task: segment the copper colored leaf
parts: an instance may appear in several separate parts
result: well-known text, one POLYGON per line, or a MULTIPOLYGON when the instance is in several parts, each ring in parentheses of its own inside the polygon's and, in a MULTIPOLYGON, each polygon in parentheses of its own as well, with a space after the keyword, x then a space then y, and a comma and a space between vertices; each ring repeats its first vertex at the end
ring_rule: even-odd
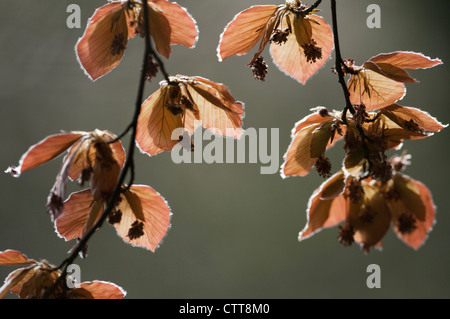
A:
POLYGON ((355 232, 354 237, 355 241, 367 248, 377 245, 385 235, 389 228, 391 220, 391 216, 382 194, 374 187, 368 184, 364 184, 364 205, 354 204, 350 204, 349 217, 349 221, 355 232))
POLYGON ((333 38, 330 26, 321 17, 314 15, 309 15, 310 18, 315 20, 320 24, 313 23, 311 24, 312 30, 312 39, 317 43, 316 46, 322 48, 322 58, 318 59, 314 63, 308 62, 301 46, 297 41, 296 35, 292 32, 288 37, 287 42, 281 45, 272 43, 270 46, 270 52, 276 65, 287 74, 303 84, 324 65, 330 55, 334 45, 333 38))
POLYGON ((387 77, 369 69, 361 70, 357 75, 352 75, 348 83, 348 87, 350 95, 350 100, 352 104, 357 105, 364 104, 367 111, 378 109, 390 105, 403 98, 406 91, 403 83, 392 80, 387 77))
POLYGON ((315 190, 308 203, 307 216, 308 219, 305 228, 299 233, 299 241, 308 238, 322 229, 334 226, 345 220, 346 216, 346 202, 344 196, 337 196, 332 198, 326 195, 329 199, 322 199, 321 197, 325 195, 324 191, 332 185, 344 175, 340 172, 339 172, 323 183, 319 188, 315 190))
POLYGON ((301 18, 293 18, 292 27, 293 25, 293 31, 295 35, 297 42, 300 46, 311 43, 310 42, 312 37, 312 27, 311 23, 309 19, 301 18))
POLYGON ((36 263, 36 261, 32 259, 28 259, 25 255, 18 251, 9 249, 4 251, 0 252, 0 265, 5 265, 9 266, 12 265, 29 264, 36 263))
POLYGON ((321 115, 317 112, 310 115, 305 116, 302 120, 298 121, 295 125, 294 131, 291 133, 295 134, 304 128, 312 124, 316 124, 323 123, 329 121, 333 119, 333 117, 328 115, 324 116, 321 115))
POLYGON ((91 189, 87 189, 78 192, 72 193, 64 203, 64 213, 57 218, 55 222, 55 226, 57 233, 67 241, 77 238, 81 238, 86 231, 95 223, 103 211, 103 201, 95 202, 94 201, 91 189))
POLYGON ((312 132, 311 141, 310 154, 311 158, 317 158, 323 155, 330 140, 332 132, 331 129, 332 122, 327 122, 317 128, 312 132))
POLYGON ((425 209, 425 212, 423 220, 416 220, 415 227, 416 227, 411 233, 403 234, 399 232, 397 228, 394 228, 398 236, 407 244, 413 248, 417 249, 423 244, 427 237, 428 233, 432 228, 435 222, 435 207, 433 202, 431 193, 427 187, 423 184, 415 180, 410 179, 410 183, 413 183, 415 187, 418 191, 422 204, 425 209))
POLYGON ((125 241, 133 245, 139 246, 153 251, 158 247, 169 228, 171 212, 167 204, 160 194, 148 186, 142 185, 134 185, 126 192, 133 193, 124 195, 121 202, 118 207, 122 213, 122 217, 119 223, 114 224, 119 236, 125 241), (136 238, 130 239, 128 235, 131 227, 136 220, 143 223, 143 231, 142 235, 136 238), (138 214, 136 214, 136 207, 139 207, 138 214))
POLYGON ((240 129, 242 125, 243 109, 243 104, 233 98, 225 86, 200 77, 193 77, 193 81, 188 83, 188 90, 193 100, 199 111, 198 117, 202 126, 217 134, 239 138, 242 133, 240 129))
POLYGON ((198 32, 195 20, 194 20, 186 10, 186 9, 180 6, 176 3, 171 2, 166 0, 152 0, 153 3, 161 9, 163 14, 168 21, 171 29, 170 38, 170 44, 180 44, 190 48, 194 47, 196 43, 198 36, 198 32))
POLYGON ((171 34, 172 30, 169 21, 163 12, 156 6, 153 3, 149 2, 148 10, 149 16, 149 30, 155 44, 156 50, 162 55, 167 58, 169 58, 171 51, 170 43, 171 41, 171 34))
POLYGON ((303 176, 307 175, 319 156, 327 149, 333 145, 336 141, 342 138, 342 136, 336 133, 332 142, 331 139, 331 132, 329 129, 335 118, 329 115, 322 116, 318 113, 314 113, 305 117, 296 123, 291 133, 291 142, 285 155, 284 156, 285 161, 282 165, 281 174, 283 178, 291 176, 303 176))
POLYGON ((380 54, 368 60, 377 63, 383 63, 390 64, 395 67, 405 69, 421 69, 430 68, 443 63, 440 59, 432 59, 420 53, 403 51, 391 52, 393 53, 380 54))
POLYGON ((221 61, 233 55, 242 55, 248 53, 250 49, 254 47, 258 41, 264 35, 267 23, 279 7, 271 4, 266 6, 254 6, 239 13, 233 19, 226 27, 220 38, 220 42, 218 48, 217 48, 219 60, 221 61))
POLYGON ((364 63, 363 67, 379 73, 393 80, 404 83, 416 83, 417 81, 408 74, 405 70, 394 66, 388 63, 375 63, 371 61, 364 63))
POLYGON ((420 195, 420 190, 421 190, 418 186, 418 182, 404 175, 400 174, 396 174, 393 179, 394 187, 406 209, 410 212, 417 218, 422 221, 424 221, 426 217, 426 208, 421 196, 420 195))
POLYGON ((175 129, 183 127, 182 116, 181 114, 174 115, 166 106, 166 91, 168 86, 163 86, 143 102, 140 115, 138 119, 136 141, 140 149, 151 156, 155 155, 163 151, 170 151, 179 141, 177 139, 172 140, 172 133, 175 129))
POLYGON ((11 167, 6 170, 7 173, 11 173, 13 176, 18 177, 23 172, 47 162, 56 157, 62 153, 66 150, 82 136, 82 134, 76 134, 68 133, 66 134, 62 134, 52 135, 46 138, 45 139, 29 148, 29 149, 21 158, 17 167, 11 167))
POLYGON ((69 293, 71 298, 90 299, 120 299, 124 298, 126 294, 125 290, 115 284, 110 282, 100 281, 92 281, 90 282, 85 282, 81 283, 79 288, 72 289, 69 293))
POLYGON ((33 266, 30 266, 30 267, 18 269, 9 274, 5 281, 5 283, 0 288, 0 299, 4 298, 5 295, 10 291, 14 293, 16 293, 20 292, 20 291, 17 286, 22 287, 22 283, 24 280, 29 274, 33 270, 33 266))
POLYGON ((405 127, 407 122, 411 120, 418 125, 418 130, 426 132, 438 132, 448 126, 443 124, 426 112, 416 108, 410 107, 401 106, 397 104, 392 105, 388 106, 379 111, 379 113, 384 115, 401 127, 405 127))
POLYGON ((320 198, 322 200, 328 200, 333 199, 337 197, 343 193, 345 189, 345 176, 342 171, 339 171, 339 172, 330 177, 330 178, 321 185, 321 189, 320 198))
POLYGON ((313 124, 303 129, 296 134, 293 138, 284 157, 285 161, 282 166, 282 177, 297 176, 303 176, 307 175, 316 162, 317 158, 311 158, 310 154, 311 144, 311 139, 313 131, 319 127, 319 124, 313 124))
POLYGON ((76 46, 77 57, 82 67, 90 78, 94 81, 109 72, 119 64, 123 56, 124 50, 129 36, 129 32, 125 10, 121 2, 114 2, 105 5, 97 9, 89 21, 84 34, 79 40, 76 46))

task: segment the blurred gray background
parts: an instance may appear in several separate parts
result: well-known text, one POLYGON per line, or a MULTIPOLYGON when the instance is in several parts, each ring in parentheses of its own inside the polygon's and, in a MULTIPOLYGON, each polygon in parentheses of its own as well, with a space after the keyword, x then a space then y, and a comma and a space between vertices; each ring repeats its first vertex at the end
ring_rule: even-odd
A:
MULTIPOLYGON (((282 179, 279 174, 263 175, 259 173, 261 164, 174 164, 168 152, 151 157, 136 152, 136 183, 150 185, 163 195, 173 211, 172 226, 161 247, 154 253, 125 244, 108 224, 96 234, 89 243, 89 255, 86 260, 76 259, 81 268, 81 280, 107 280, 122 286, 128 293, 127 298, 450 298, 450 208, 448 157, 449 129, 428 139, 405 143, 404 148, 412 154, 412 164, 405 173, 425 183, 431 189, 437 209, 437 222, 426 243, 417 252, 407 246, 390 230, 383 240, 383 249, 366 255, 355 245, 345 248, 336 241, 337 228, 327 229, 302 242, 297 241, 298 232, 305 226, 307 199, 323 180, 314 172, 305 177, 282 179), (381 267, 381 289, 370 289, 366 287, 367 266, 373 262, 381 267)), ((0 12, 0 120, 1 170, 16 164, 28 147, 47 136, 63 130, 80 130, 107 129, 120 134, 132 117, 144 42, 137 38, 130 41, 123 60, 114 71, 93 83, 85 76, 76 59, 74 47, 95 9, 107 3, 99 0, 45 1, 2 1, 3 8, 0 12), (71 2, 81 6, 82 24, 81 29, 68 29, 66 8, 71 2)), ((245 102, 244 128, 280 128, 280 162, 290 142, 290 133, 295 123, 309 113, 310 108, 321 105, 336 109, 343 109, 344 98, 336 77, 331 73, 332 59, 304 86, 282 74, 273 64, 267 49, 263 54, 269 65, 269 73, 265 82, 256 81, 247 67, 254 50, 248 56, 232 57, 219 64, 215 53, 219 37, 227 23, 240 11, 256 4, 274 4, 268 0, 178 0, 197 21, 201 33, 195 50, 176 45, 166 67, 170 74, 198 75, 226 84, 235 99, 245 102)), ((338 5, 339 28, 343 58, 352 57, 360 64, 378 53, 405 50, 421 52, 433 58, 440 57, 446 64, 427 70, 410 71, 422 83, 407 85, 408 94, 400 104, 422 108, 444 123, 450 123, 448 100, 449 61, 448 18, 450 2, 442 0, 424 5, 423 1, 393 1, 339 0, 338 5), (368 29, 366 8, 372 2, 381 6, 381 29, 368 29)), ((17 249, 35 259, 43 258, 54 264, 60 264, 73 244, 58 237, 45 210, 46 199, 61 163, 60 159, 26 172, 18 179, 0 173, 0 250, 17 249)), ((329 153, 336 171, 344 154, 341 143, 329 153)), ((331 25, 330 2, 323 0, 320 13, 331 25)), ((155 91, 162 77, 158 76, 146 89, 146 97, 155 91)), ((0 267, 2 281, 14 267, 0 267)))

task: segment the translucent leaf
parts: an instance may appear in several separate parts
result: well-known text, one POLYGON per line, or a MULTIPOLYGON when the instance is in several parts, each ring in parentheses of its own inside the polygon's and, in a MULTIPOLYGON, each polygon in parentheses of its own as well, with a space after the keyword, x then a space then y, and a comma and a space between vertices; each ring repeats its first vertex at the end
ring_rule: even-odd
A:
POLYGON ((298 44, 301 46, 305 44, 309 44, 312 37, 312 27, 311 23, 309 19, 301 18, 293 18, 292 27, 293 25, 293 31, 295 35, 298 44))
POLYGON ((4 298, 5 295, 10 291, 14 293, 16 293, 17 289, 13 289, 18 285, 22 286, 21 285, 21 283, 34 268, 33 267, 30 267, 26 268, 21 268, 14 271, 6 278, 5 282, 1 288, 0 286, 0 299, 4 298))
POLYGON ((324 65, 330 55, 334 45, 333 38, 330 26, 320 17, 315 15, 310 15, 310 17, 321 24, 311 24, 312 28, 312 38, 322 50, 322 58, 313 63, 308 61, 296 37, 295 32, 291 33, 287 38, 287 42, 281 45, 271 43, 270 48, 271 55, 276 65, 284 72, 298 81, 303 84, 324 65))
POLYGON ((75 288, 69 291, 70 296, 71 298, 84 299, 120 299, 124 298, 126 294, 125 290, 115 284, 110 282, 100 281, 93 281, 89 282, 85 282, 81 283, 79 288, 75 288))
POLYGON ((6 173, 10 173, 16 177, 20 176, 22 172, 38 166, 49 161, 64 152, 84 134, 77 134, 68 133, 64 134, 51 135, 38 143, 30 147, 28 151, 22 156, 17 167, 11 167, 6 170, 6 173))
POLYGON ((395 67, 405 69, 424 69, 433 67, 442 63, 441 59, 432 59, 420 53, 404 51, 391 52, 393 53, 380 54, 368 60, 377 63, 383 63, 390 64, 395 67))
POLYGON ((266 6, 254 6, 239 13, 232 20, 226 27, 220 38, 219 46, 217 48, 219 60, 221 61, 233 55, 242 55, 248 53, 250 49, 254 47, 260 38, 264 35, 267 23, 279 6, 271 5, 266 6))
POLYGON ((310 154, 311 158, 317 158, 323 155, 330 140, 332 133, 331 128, 332 122, 327 122, 317 128, 312 132, 311 141, 310 154))
POLYGON ((339 171, 339 172, 330 177, 329 179, 322 184, 321 189, 320 199, 323 200, 328 200, 336 198, 344 192, 346 184, 345 183, 345 176, 342 171, 339 171))
POLYGON ((308 219, 305 228, 299 233, 299 240, 306 239, 324 228, 326 228, 334 226, 345 220, 346 216, 346 201, 344 196, 340 196, 342 193, 340 189, 343 176, 342 172, 338 172, 322 184, 319 188, 315 190, 308 203, 307 216, 308 219), (334 193, 332 197, 330 194, 334 193))
POLYGON ((179 141, 178 139, 172 140, 172 133, 175 129, 183 127, 182 115, 180 114, 175 115, 165 106, 167 97, 166 92, 168 86, 163 86, 143 102, 138 120, 137 127, 136 141, 140 149, 151 156, 155 155, 163 151, 170 151, 179 141))
POLYGON ((169 21, 163 12, 156 6, 152 3, 148 3, 149 23, 149 30, 155 44, 156 50, 162 55, 167 58, 169 58, 171 51, 170 42, 171 44, 171 34, 172 30, 169 21))
POLYGON ((403 174, 396 174, 394 177, 393 190, 399 196, 387 200, 387 204, 393 217, 393 227, 395 232, 399 238, 414 249, 418 249, 425 241, 435 222, 435 208, 430 191, 425 185, 403 174), (413 216, 414 220, 411 228, 407 231, 400 231, 399 225, 401 224, 400 219, 404 216, 413 216))
POLYGON ((4 251, 0 252, 0 265, 4 265, 9 266, 14 265, 27 264, 36 263, 36 261, 32 259, 28 259, 25 255, 18 251, 9 249, 4 251))
POLYGON ((171 29, 170 38, 170 44, 180 44, 190 48, 194 47, 198 38, 198 33, 197 26, 195 21, 190 15, 185 8, 182 7, 175 3, 165 0, 152 0, 153 3, 161 9, 163 14, 168 21, 171 29))
POLYGON ((148 186, 142 185, 134 185, 122 195, 122 200, 117 208, 122 212, 122 216, 120 222, 113 225, 116 229, 119 235, 125 241, 133 245, 139 246, 154 252, 166 234, 169 228, 171 212, 169 207, 160 194, 148 186), (141 229, 142 233, 130 237, 131 227, 142 223, 141 229))
POLYGON ((129 37, 129 32, 126 14, 122 2, 113 2, 98 8, 88 22, 85 32, 76 45, 76 51, 77 57, 82 67, 88 76, 94 81, 109 72, 119 64, 123 56, 125 47, 129 37))
POLYGON ((352 104, 357 105, 364 104, 367 111, 378 109, 390 105, 403 98, 406 91, 403 83, 392 80, 385 76, 371 70, 367 69, 361 71, 356 75, 351 75, 351 76, 348 82, 348 87, 350 95, 350 100, 352 104))
POLYGON ((294 128, 291 133, 291 142, 284 157, 285 161, 282 165, 281 174, 283 178, 291 176, 303 176, 307 175, 319 156, 323 154, 325 150, 334 145, 335 142, 342 138, 338 133, 334 135, 333 142, 330 138, 332 135, 330 128, 336 118, 330 115, 323 116, 318 113, 314 113, 305 117, 296 123, 294 128))
POLYGON ((104 201, 100 201, 94 202, 92 192, 89 188, 78 192, 72 193, 64 203, 64 213, 57 218, 55 222, 55 226, 57 233, 67 241, 78 238, 81 238, 85 232, 89 230, 102 214, 104 201))
POLYGON ((367 62, 362 66, 368 69, 377 72, 395 81, 406 83, 417 83, 418 81, 411 77, 408 72, 403 69, 399 68, 387 63, 381 63, 367 62))
POLYGON ((417 125, 417 129, 421 131, 428 132, 438 132, 448 126, 443 124, 426 112, 416 108, 410 107, 401 106, 397 104, 392 105, 388 106, 379 111, 379 114, 382 114, 387 117, 399 126, 404 128, 407 127, 407 123, 412 120, 417 125))
POLYGON ((287 151, 285 155, 285 161, 282 166, 282 176, 283 178, 291 176, 303 176, 307 175, 316 162, 317 158, 311 158, 310 154, 311 144, 311 138, 313 131, 319 127, 319 124, 314 124, 305 128, 297 133, 289 146, 287 151))
POLYGON ((240 129, 242 125, 243 109, 243 104, 235 100, 224 85, 216 83, 204 78, 198 77, 192 77, 193 81, 188 82, 188 90, 199 112, 198 116, 202 126, 217 134, 239 138, 243 132, 240 129))
POLYGON ((365 247, 369 248, 378 244, 387 232, 390 226, 391 220, 391 215, 383 197, 382 193, 378 192, 378 189, 368 184, 363 184, 364 190, 364 201, 363 205, 357 204, 350 205, 349 215, 348 219, 354 230, 354 240, 365 247))

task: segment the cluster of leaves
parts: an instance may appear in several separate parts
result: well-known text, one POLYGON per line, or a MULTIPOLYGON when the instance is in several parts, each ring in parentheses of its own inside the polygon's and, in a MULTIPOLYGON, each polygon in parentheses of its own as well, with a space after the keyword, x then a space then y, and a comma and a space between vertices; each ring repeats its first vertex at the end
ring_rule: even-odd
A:
MULTIPOLYGON (((337 237, 344 246, 357 241, 365 251, 381 246, 381 240, 391 224, 401 239, 414 248, 419 248, 434 223, 434 207, 429 190, 421 183, 401 173, 410 160, 408 155, 387 159, 386 150, 400 148, 404 140, 423 139, 444 128, 437 120, 419 109, 396 104, 405 94, 405 83, 416 82, 404 69, 429 68, 442 63, 439 59, 431 59, 419 53, 401 51, 374 56, 361 66, 356 66, 351 58, 341 62, 337 57, 335 72, 342 76, 349 76, 346 92, 349 101, 343 111, 330 111, 324 107, 319 107, 295 125, 282 169, 282 176, 305 176, 314 166, 320 175, 328 179, 311 196, 307 212, 308 222, 298 239, 305 239, 320 230, 344 222, 337 237), (346 155, 341 169, 331 177, 331 163, 325 155, 326 150, 343 138, 346 155)), ((87 257, 87 244, 85 238, 100 227, 105 219, 115 227, 119 236, 130 244, 155 251, 169 228, 171 212, 165 200, 149 186, 133 184, 133 158, 127 157, 119 139, 125 134, 117 136, 108 131, 96 129, 91 132, 70 131, 49 136, 29 149, 21 158, 18 166, 6 169, 15 177, 30 169, 43 164, 66 152, 47 202, 47 210, 59 235, 66 240, 78 240, 72 250, 87 257), (65 196, 66 183, 75 180, 81 187, 88 182, 91 187, 65 196), (129 184, 123 184, 123 178, 131 170, 129 184)), ((237 139, 242 133, 243 104, 235 100, 226 87, 200 76, 168 75, 155 51, 146 49, 142 79, 151 81, 161 69, 165 79, 160 82, 160 88, 138 106, 138 117, 129 126, 133 131, 132 139, 142 152, 152 156, 164 151, 170 151, 186 134, 191 135, 199 124, 217 134, 228 134, 237 139)), ((315 14, 320 1, 309 7, 296 0, 289 0, 281 5, 254 6, 237 14, 224 30, 217 49, 220 62, 233 55, 244 55, 260 42, 249 65, 256 79, 265 80, 268 66, 261 55, 268 44, 275 64, 285 73, 303 84, 326 63, 333 50, 335 38, 331 28, 323 18, 315 14)), ((195 46, 198 36, 197 23, 183 7, 166 0, 128 0, 110 2, 95 11, 76 47, 77 58, 88 77, 94 81, 113 70, 123 58, 128 41, 138 35, 143 38, 152 39, 158 53, 166 58, 170 57, 172 44, 180 44, 190 48, 195 46)), ((23 298, 122 298, 125 292, 114 284, 101 282, 82 283, 78 288, 70 289, 57 282, 67 274, 59 268, 44 261, 37 262, 16 251, 7 250, 0 253, 0 264, 7 265, 29 264, 10 274, 0 292, 2 298, 9 290, 23 298)))
MULTIPOLYGON (((405 83, 417 83, 405 69, 429 69, 443 62, 438 59, 432 59, 419 53, 398 51, 372 57, 361 66, 356 66, 352 58, 340 61, 340 53, 336 52, 336 66, 333 70, 342 77, 349 76, 344 93, 348 100, 344 111, 330 111, 325 107, 312 108, 313 113, 298 121, 292 131, 292 140, 284 157, 281 173, 283 178, 291 176, 306 176, 314 166, 319 175, 328 179, 311 196, 307 211, 308 223, 299 235, 299 240, 303 240, 319 230, 345 222, 340 228, 338 239, 344 246, 357 242, 366 253, 374 247, 381 247, 381 240, 391 224, 400 238, 416 250, 424 241, 434 222, 434 205, 429 191, 424 185, 401 173, 408 162, 406 154, 388 159, 385 151, 400 149, 404 140, 423 139, 446 127, 421 109, 395 104, 406 95, 405 83), (343 138, 346 155, 340 171, 331 176, 331 163, 325 154, 326 150, 343 138)), ((270 53, 275 64, 285 73, 303 84, 322 67, 332 52, 335 39, 330 27, 323 18, 315 14, 319 0, 312 7, 307 7, 297 0, 288 0, 285 4, 252 6, 236 15, 223 32, 218 49, 219 61, 234 55, 245 55, 260 41, 259 46, 249 65, 256 79, 264 81, 267 74, 267 65, 261 55, 266 45, 270 44, 270 53)))
MULTIPOLYGON (((17 294, 20 298, 33 299, 39 299, 43 298, 45 294, 56 282, 61 274, 61 271, 54 266, 50 264, 45 260, 37 261, 32 259, 28 259, 24 254, 14 250, 7 250, 0 253, 0 265, 10 266, 23 265, 29 265, 15 270, 6 278, 5 283, 0 289, 0 298, 2 298, 9 292, 17 294)), ((79 284, 73 288, 64 287, 64 288, 59 287, 50 294, 49 298, 82 299, 120 299, 124 297, 126 293, 122 288, 110 282, 96 281, 84 282, 79 284)))
MULTIPOLYGON (((136 37, 151 38, 157 51, 146 51, 142 79, 151 81, 161 69, 165 79, 160 84, 160 88, 139 106, 137 119, 127 129, 133 128, 135 132, 133 140, 142 152, 152 156, 164 151, 169 151, 187 134, 191 135, 199 124, 217 134, 229 134, 235 138, 240 138, 243 114, 243 104, 235 100, 225 86, 199 76, 167 75, 158 54, 168 59, 171 53, 171 45, 180 44, 190 48, 194 47, 198 38, 198 29, 195 21, 184 7, 166 0, 151 0, 146 1, 130 0, 126 1, 113 1, 97 9, 89 20, 84 33, 76 45, 76 55, 82 68, 90 79, 94 81, 112 71, 122 60, 129 39, 136 37)), ((70 131, 49 136, 31 147, 22 157, 17 166, 8 168, 6 172, 18 177, 25 171, 43 164, 66 152, 54 185, 49 194, 46 207, 58 235, 68 241, 74 240, 78 241, 72 249, 86 259, 88 246, 85 239, 106 220, 116 228, 117 233, 125 242, 154 251, 162 241, 170 226, 171 211, 167 203, 161 195, 149 186, 133 184, 134 173, 133 158, 126 159, 126 154, 119 139, 125 134, 117 136, 108 131, 96 129, 91 132, 70 131), (89 183, 91 187, 65 196, 66 184, 70 181, 77 181, 80 186, 89 183), (123 185, 121 175, 125 176, 131 170, 130 182, 123 185), (127 167, 126 160, 132 162, 127 167)), ((20 297, 47 298, 59 298, 88 297, 87 293, 69 290, 55 279, 66 275, 59 267, 50 266, 47 262, 27 261, 23 258, 8 264, 33 263, 34 270, 47 274, 38 280, 31 280, 29 284, 36 293, 26 294, 19 289, 27 271, 18 269, 8 277, 4 290, 18 293, 20 297)), ((5 256, 21 253, 5 251, 5 256)), ((105 296, 92 291, 92 296, 105 296)), ((112 298, 125 295, 111 294, 112 298)))

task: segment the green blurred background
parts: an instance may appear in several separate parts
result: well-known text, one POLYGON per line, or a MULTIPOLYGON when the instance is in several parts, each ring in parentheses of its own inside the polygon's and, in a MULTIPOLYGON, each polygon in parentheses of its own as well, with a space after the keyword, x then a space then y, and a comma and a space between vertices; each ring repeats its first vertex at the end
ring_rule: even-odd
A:
MULTIPOLYGON (((282 179, 279 174, 263 175, 259 173, 261 164, 174 164, 168 152, 151 158, 138 152, 136 156, 136 183, 151 185, 166 198, 172 209, 172 226, 160 248, 154 253, 125 244, 107 224, 89 242, 89 255, 86 260, 76 259, 81 268, 81 280, 107 280, 122 286, 128 293, 127 298, 450 298, 450 218, 448 129, 428 139, 405 143, 404 148, 411 153, 413 162, 405 173, 429 186, 437 208, 437 222, 426 243, 417 252, 407 246, 390 230, 383 240, 383 250, 365 254, 355 245, 345 248, 336 241, 337 228, 327 229, 302 242, 297 241, 298 232, 305 226, 307 199, 323 180, 314 172, 305 177, 282 179), (373 263, 381 266, 381 289, 370 289, 366 287, 367 266, 373 263)), ((120 134, 131 119, 137 89, 143 44, 139 38, 129 41, 123 61, 113 72, 93 83, 85 76, 76 59, 74 47, 93 11, 107 2, 98 0, 3 1, 0 13, 0 121, 1 169, 16 164, 28 147, 47 136, 63 130, 80 130, 107 129, 120 134), (81 6, 82 29, 66 28, 66 8, 71 2, 81 6)), ((265 82, 255 81, 246 65, 252 56, 232 57, 219 64, 215 50, 222 30, 236 13, 253 5, 274 3, 268 0, 178 0, 197 21, 201 33, 195 50, 176 45, 166 67, 170 74, 198 75, 226 84, 235 98, 245 102, 244 128, 280 128, 280 162, 290 142, 290 133, 295 123, 309 113, 310 108, 321 105, 336 109, 343 109, 344 98, 336 77, 331 73, 332 59, 303 86, 279 72, 271 61, 267 48, 263 55, 269 63, 269 73, 265 82)), ((352 57, 359 64, 378 53, 402 50, 421 52, 433 58, 440 57, 445 63, 450 61, 448 36, 450 1, 442 0, 426 4, 422 1, 393 1, 339 0, 338 5, 339 28, 343 58, 352 57), (368 29, 366 8, 372 2, 381 6, 381 29, 368 29)), ((17 180, 6 174, 0 174, 0 250, 18 249, 31 258, 42 258, 59 265, 73 244, 58 237, 45 210, 46 198, 61 164, 60 159, 25 173, 17 180)), ((422 108, 444 123, 450 122, 448 103, 449 63, 431 69, 410 72, 422 83, 407 85, 408 94, 400 104, 422 108)), ((343 156, 342 143, 329 152, 336 172, 343 156)), ((320 13, 331 25, 330 2, 323 0, 320 13)), ((158 88, 159 76, 146 88, 146 97, 158 88)), ((13 268, 1 267, 0 277, 4 278, 13 268)))

